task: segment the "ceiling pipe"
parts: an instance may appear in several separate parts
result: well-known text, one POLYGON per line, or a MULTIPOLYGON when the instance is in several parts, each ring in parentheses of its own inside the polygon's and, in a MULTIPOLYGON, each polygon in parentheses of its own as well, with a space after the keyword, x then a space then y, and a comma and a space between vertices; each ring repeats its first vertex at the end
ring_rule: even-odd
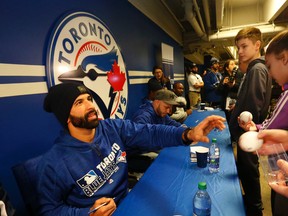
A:
POLYGON ((224 11, 224 0, 216 0, 216 24, 218 29, 222 28, 223 23, 224 11))
POLYGON ((209 41, 218 40, 220 40, 232 38, 232 39, 235 38, 235 37, 239 31, 245 27, 252 26, 256 27, 260 29, 261 29, 261 33, 264 35, 265 34, 275 34, 286 29, 288 27, 286 26, 277 26, 273 24, 267 23, 262 23, 258 24, 254 24, 248 25, 238 26, 227 28, 222 28, 221 30, 214 34, 209 36, 209 41))
POLYGON ((203 0, 203 7, 205 16, 206 24, 209 32, 211 29, 210 13, 209 4, 209 0, 203 0))
POLYGON ((193 0, 193 4, 198 18, 200 23, 200 25, 202 29, 203 32, 205 32, 205 28, 203 22, 200 12, 199 7, 196 0, 193 0))
POLYGON ((202 39, 207 40, 207 36, 205 32, 202 30, 200 26, 192 9, 193 7, 192 0, 185 0, 185 17, 187 21, 191 24, 195 31, 198 36, 202 39))
POLYGON ((169 12, 174 19, 180 27, 182 30, 183 33, 185 30, 183 26, 172 11, 171 10, 164 0, 161 0, 161 2, 169 12))

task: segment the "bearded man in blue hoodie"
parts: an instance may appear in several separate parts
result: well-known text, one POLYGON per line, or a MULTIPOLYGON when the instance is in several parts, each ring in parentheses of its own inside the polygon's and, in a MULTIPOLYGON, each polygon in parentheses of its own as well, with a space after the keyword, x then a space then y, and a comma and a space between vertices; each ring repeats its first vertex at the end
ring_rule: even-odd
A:
POLYGON ((141 124, 133 123, 128 120, 116 119, 107 119, 99 121, 90 90, 81 84, 77 83, 61 83, 50 88, 44 102, 44 109, 48 112, 53 112, 64 128, 50 150, 44 154, 37 168, 38 172, 38 177, 37 188, 39 196, 40 210, 40 215, 46 215, 53 216, 58 215, 89 216, 105 216, 112 215, 120 201, 123 199, 128 192, 128 177, 126 156, 126 152, 134 148, 144 148, 150 150, 156 150, 167 146, 188 145, 193 141, 210 142, 206 135, 215 127, 221 130, 225 127, 223 123, 225 119, 219 116, 209 116, 194 128, 173 127, 161 125, 141 124), (88 213, 91 209, 95 209, 100 206, 103 206, 92 213, 88 213))

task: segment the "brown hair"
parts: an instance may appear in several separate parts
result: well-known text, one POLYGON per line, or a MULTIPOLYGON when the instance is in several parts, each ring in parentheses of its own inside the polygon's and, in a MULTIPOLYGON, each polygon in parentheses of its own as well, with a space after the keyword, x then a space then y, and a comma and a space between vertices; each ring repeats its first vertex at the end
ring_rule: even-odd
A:
POLYGON ((231 61, 232 61, 236 62, 232 59, 229 59, 224 63, 223 68, 224 72, 229 73, 227 69, 226 69, 229 65, 231 61))
POLYGON ((247 27, 245 28, 244 28, 238 32, 235 38, 235 43, 237 43, 240 39, 244 39, 247 38, 251 40, 254 44, 259 40, 261 43, 260 51, 263 47, 262 38, 262 34, 260 30, 258 28, 252 27, 247 27))
POLYGON ((279 33, 273 38, 269 44, 269 45, 266 51, 266 54, 273 54, 278 55, 284 51, 284 50, 288 50, 288 30, 285 30, 279 33))
MULTIPOLYGON (((152 73, 154 76, 155 70, 160 69, 162 72, 163 70, 161 66, 156 66, 158 65, 154 66, 152 70, 152 73)), ((164 74, 164 73, 163 72, 163 74, 164 74)))

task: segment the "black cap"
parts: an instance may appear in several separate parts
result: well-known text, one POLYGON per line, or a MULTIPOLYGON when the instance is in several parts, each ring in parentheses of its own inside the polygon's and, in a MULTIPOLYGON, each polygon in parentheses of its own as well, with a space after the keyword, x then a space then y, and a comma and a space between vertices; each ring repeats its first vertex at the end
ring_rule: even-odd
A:
POLYGON ((154 92, 163 88, 161 85, 162 84, 157 81, 154 82, 148 82, 148 88, 149 92, 152 91, 154 92))
POLYGON ((48 94, 45 98, 44 103, 44 109, 45 111, 54 113, 57 118, 62 125, 63 127, 67 129, 67 121, 69 117, 72 106, 75 100, 79 95, 87 93, 91 95, 91 93, 83 84, 74 82, 66 82, 68 83, 63 83, 53 86, 49 89, 48 94))

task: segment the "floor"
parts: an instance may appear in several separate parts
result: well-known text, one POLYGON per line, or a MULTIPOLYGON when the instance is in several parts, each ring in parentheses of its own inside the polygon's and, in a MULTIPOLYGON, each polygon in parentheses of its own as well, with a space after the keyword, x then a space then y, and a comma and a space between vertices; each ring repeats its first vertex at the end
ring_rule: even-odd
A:
MULTIPOLYGON (((260 175, 261 191, 263 206, 264 210, 263 211, 263 216, 272 216, 271 209, 271 204, 270 200, 271 189, 268 184, 263 174, 262 169, 263 168, 259 167, 260 175)), ((236 158, 236 148, 234 143, 233 147, 235 156, 236 158)))
POLYGON ((260 176, 261 188, 262 200, 264 209, 263 212, 263 216, 270 216, 272 215, 271 211, 271 207, 270 200, 271 189, 267 183, 267 182, 263 176, 261 166, 259 170, 260 172, 260 176))

